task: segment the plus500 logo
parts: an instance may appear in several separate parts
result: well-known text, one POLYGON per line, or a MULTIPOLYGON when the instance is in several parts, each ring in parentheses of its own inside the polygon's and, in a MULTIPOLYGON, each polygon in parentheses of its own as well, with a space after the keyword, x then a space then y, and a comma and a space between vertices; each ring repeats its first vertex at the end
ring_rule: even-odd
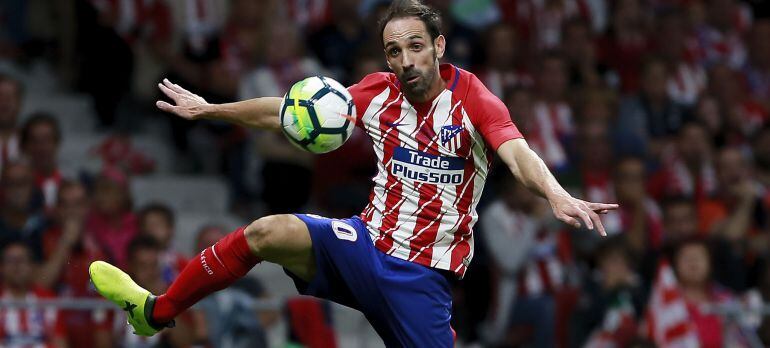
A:
POLYGON ((398 146, 394 151, 393 160, 391 166, 391 174, 401 178, 430 184, 455 185, 462 183, 464 176, 464 160, 456 157, 449 157, 433 155, 423 152, 406 149, 398 146))

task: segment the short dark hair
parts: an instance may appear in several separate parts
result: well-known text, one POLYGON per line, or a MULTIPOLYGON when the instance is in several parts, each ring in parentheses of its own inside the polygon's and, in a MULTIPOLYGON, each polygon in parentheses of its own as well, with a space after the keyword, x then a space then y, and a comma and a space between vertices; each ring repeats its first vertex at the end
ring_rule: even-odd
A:
POLYGON ((142 208, 139 213, 139 221, 143 221, 147 215, 155 213, 161 215, 168 223, 172 228, 175 224, 175 218, 174 213, 170 207, 164 204, 155 202, 147 205, 142 208))
POLYGON ((47 112, 39 111, 32 114, 28 120, 23 125, 21 131, 21 137, 20 142, 23 149, 30 140, 32 128, 40 124, 47 124, 53 128, 55 139, 58 144, 61 140, 61 131, 59 123, 55 117, 47 112))
POLYGON ((422 21, 425 25, 427 30, 431 37, 432 43, 441 33, 441 18, 439 12, 424 4, 417 0, 394 0, 391 4, 384 16, 379 21, 380 36, 383 46, 384 42, 383 36, 385 27, 387 23, 394 19, 414 17, 422 21))
POLYGON ((159 252, 163 250, 162 246, 152 237, 141 235, 139 235, 134 238, 130 242, 127 247, 127 255, 129 259, 134 257, 138 251, 143 250, 150 250, 159 252))

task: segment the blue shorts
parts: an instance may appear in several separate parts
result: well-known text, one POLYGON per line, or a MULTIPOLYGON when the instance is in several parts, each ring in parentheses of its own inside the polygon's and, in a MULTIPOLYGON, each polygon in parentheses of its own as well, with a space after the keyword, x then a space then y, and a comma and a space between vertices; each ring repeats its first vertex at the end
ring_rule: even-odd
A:
POLYGON ((369 321, 388 347, 453 347, 454 337, 450 324, 452 303, 448 274, 411 262, 392 257, 376 249, 363 222, 357 217, 346 219, 330 219, 312 215, 296 214, 307 226, 311 236, 316 264, 316 274, 309 283, 286 271, 293 278, 298 291, 302 294, 327 299, 361 311, 369 321))

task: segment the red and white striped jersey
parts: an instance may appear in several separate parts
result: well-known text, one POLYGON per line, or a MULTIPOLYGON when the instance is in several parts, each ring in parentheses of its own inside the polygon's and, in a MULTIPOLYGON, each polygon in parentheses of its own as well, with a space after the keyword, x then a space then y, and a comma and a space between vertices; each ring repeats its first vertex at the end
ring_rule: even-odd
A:
POLYGON ((432 100, 424 103, 412 103, 405 99, 396 76, 391 73, 370 74, 349 89, 357 109, 357 124, 371 137, 375 154, 378 160, 378 174, 373 178, 374 186, 370 195, 370 202, 361 215, 377 248, 386 254, 430 267, 453 271, 459 276, 463 275, 473 255, 472 227, 478 218, 476 208, 496 149, 507 140, 523 137, 512 122, 506 106, 485 87, 475 75, 451 65, 443 63, 440 67, 441 78, 447 82, 447 88, 432 100))
MULTIPOLYGON (((63 339, 66 331, 63 322, 59 317, 59 312, 54 308, 0 308, 0 347, 54 347, 54 340, 58 338, 63 339)), ((39 299, 55 299, 55 294, 41 288, 32 288, 22 300, 33 303, 39 299)), ((6 289, 0 289, 0 299, 7 300, 15 300, 6 289)))

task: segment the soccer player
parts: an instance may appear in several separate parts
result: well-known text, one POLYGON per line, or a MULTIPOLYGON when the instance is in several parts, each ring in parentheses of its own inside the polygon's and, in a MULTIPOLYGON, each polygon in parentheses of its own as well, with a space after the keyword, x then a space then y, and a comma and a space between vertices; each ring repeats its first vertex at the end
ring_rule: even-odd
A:
MULTIPOLYGON (((450 325, 451 297, 448 277, 462 277, 473 255, 472 227, 477 219, 476 209, 493 155, 498 154, 519 182, 548 200, 556 217, 572 226, 605 231, 598 215, 617 208, 616 204, 591 203, 572 197, 559 185, 540 158, 529 148, 512 121, 504 104, 484 87, 475 75, 448 64, 438 64, 447 47, 437 12, 417 1, 395 1, 380 23, 385 58, 393 73, 373 73, 349 88, 357 110, 356 123, 372 138, 379 167, 368 205, 360 215, 345 219, 330 219, 307 214, 265 216, 233 232, 199 254, 186 267, 165 294, 156 296, 137 286, 124 272, 101 261, 90 267, 90 276, 100 293, 129 312, 129 322, 139 335, 152 335, 171 324, 174 317, 210 293, 225 288, 261 261, 277 263, 292 277, 300 293, 327 299, 362 311, 388 346, 425 347, 452 347, 455 336, 450 325)), ((279 98, 258 98, 234 103, 212 104, 165 79, 159 87, 174 103, 156 102, 160 109, 190 120, 207 119, 227 121, 249 127, 279 131, 279 98)))

